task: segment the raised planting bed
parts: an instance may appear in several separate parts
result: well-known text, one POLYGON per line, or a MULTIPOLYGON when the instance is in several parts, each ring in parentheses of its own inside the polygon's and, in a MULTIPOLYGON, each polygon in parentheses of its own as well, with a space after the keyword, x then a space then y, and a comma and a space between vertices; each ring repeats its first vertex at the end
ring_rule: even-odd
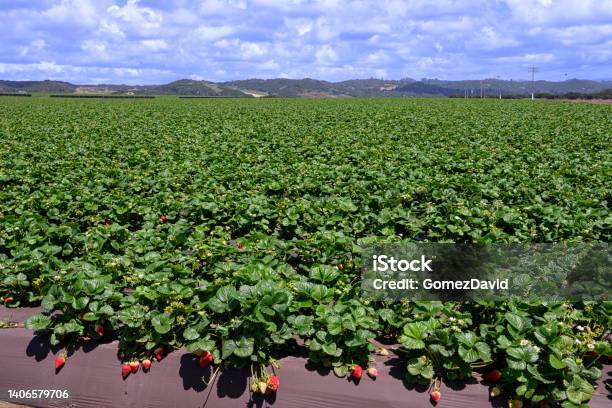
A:
POLYGON ((84 94, 86 95, 80 94, 53 94, 49 96, 52 98, 79 98, 84 99, 82 98, 91 99, 154 99, 155 96, 148 95, 144 96, 140 95, 136 96, 137 95, 90 95, 84 94))
MULTIPOLYGON (((359 382, 334 376, 330 369, 310 364, 305 354, 285 357, 279 360, 280 368, 276 371, 282 381, 277 393, 263 396, 251 394, 249 389, 250 369, 222 369, 208 386, 202 381, 209 379, 212 373, 211 367, 203 368, 199 366, 197 356, 182 349, 171 352, 159 362, 154 362, 149 372, 138 371, 124 379, 121 374, 117 342, 101 343, 89 341, 69 347, 66 363, 58 372, 54 368, 54 359, 63 348, 51 346, 45 337, 34 335, 30 330, 20 327, 0 330, 0 383, 4 389, 23 390, 41 389, 68 390, 70 398, 54 400, 7 399, 5 393, 2 398, 9 402, 40 407, 203 407, 258 407, 263 406, 292 407, 353 407, 357 406, 414 408, 432 406, 427 386, 415 386, 404 381, 406 363, 392 352, 386 357, 377 355, 373 364, 380 372, 375 381, 364 374, 359 382)), ((494 398, 489 396, 491 384, 478 376, 466 383, 445 381, 441 386, 441 398, 437 407, 507 407, 507 394, 494 398)), ((612 365, 606 365, 603 371, 604 375, 587 406, 592 407, 609 407, 611 396, 603 382, 611 382, 612 365)), ((1 307, 0 318, 21 322, 37 309, 8 309, 1 307)))

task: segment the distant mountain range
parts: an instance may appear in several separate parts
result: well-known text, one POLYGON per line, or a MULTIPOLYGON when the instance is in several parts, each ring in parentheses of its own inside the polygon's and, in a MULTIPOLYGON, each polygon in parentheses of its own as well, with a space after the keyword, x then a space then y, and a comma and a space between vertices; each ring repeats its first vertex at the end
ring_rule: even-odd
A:
MULTIPOLYGON (((481 92, 489 96, 501 93, 505 95, 528 95, 531 91, 532 82, 494 79, 449 81, 436 79, 426 79, 418 80, 407 78, 399 80, 361 79, 333 82, 311 79, 279 79, 251 79, 214 83, 216 82, 184 79, 161 85, 113 85, 109 84, 91 85, 78 85, 67 82, 47 80, 43 81, 8 81, 0 80, 0 92, 57 93, 98 94, 215 96, 267 97, 343 97, 366 96, 397 97, 446 97, 454 95, 462 95, 467 91, 470 95, 479 96, 481 92)), ((569 92, 586 93, 595 93, 612 88, 612 81, 600 81, 572 79, 561 82, 547 81, 535 81, 533 85, 536 93, 564 94, 569 92)))

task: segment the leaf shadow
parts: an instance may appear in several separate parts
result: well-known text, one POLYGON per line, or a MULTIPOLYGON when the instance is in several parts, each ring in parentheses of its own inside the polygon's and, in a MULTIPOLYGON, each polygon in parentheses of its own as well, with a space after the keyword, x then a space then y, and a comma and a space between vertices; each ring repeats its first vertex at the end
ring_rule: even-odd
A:
POLYGON ((199 365, 199 360, 198 356, 192 353, 186 353, 181 356, 180 361, 179 375, 182 380, 184 390, 192 389, 197 392, 202 392, 207 388, 207 384, 204 382, 205 378, 209 380, 212 374, 212 367, 208 367, 204 368, 199 365))
POLYGON ((451 389, 455 391, 459 391, 465 389, 467 385, 471 385, 478 384, 478 381, 473 377, 468 378, 470 379, 460 380, 449 380, 445 378, 444 377, 443 382, 447 388, 451 389))
POLYGON ((322 364, 312 362, 311 360, 307 360, 305 364, 305 367, 307 370, 312 372, 315 371, 320 375, 322 376, 326 376, 330 374, 331 372, 331 368, 323 366, 322 364))
POLYGON ((252 394, 250 399, 247 405, 248 408, 260 408, 264 406, 264 402, 267 405, 273 405, 276 400, 276 393, 272 393, 263 395, 259 394, 252 394))
POLYGON ((390 367, 389 372, 390 376, 396 379, 401 380, 405 388, 409 390, 414 390, 420 393, 428 392, 429 385, 409 382, 406 375, 406 364, 407 364, 406 360, 398 356, 394 356, 384 361, 383 364, 390 367))
POLYGON ((30 357, 34 357, 37 362, 39 362, 47 358, 50 353, 55 354, 62 349, 61 345, 52 346, 48 334, 35 334, 32 338, 28 344, 26 348, 26 355, 30 357))
POLYGON ((227 397, 235 399, 239 398, 247 391, 247 387, 249 374, 245 368, 224 368, 219 371, 217 382, 217 394, 219 398, 227 397))

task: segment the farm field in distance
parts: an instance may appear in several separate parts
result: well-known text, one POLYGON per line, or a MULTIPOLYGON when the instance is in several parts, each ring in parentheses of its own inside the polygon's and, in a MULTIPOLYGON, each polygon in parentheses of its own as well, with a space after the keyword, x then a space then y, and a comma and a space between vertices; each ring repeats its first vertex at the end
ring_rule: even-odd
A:
POLYGON ((430 302, 378 303, 361 300, 358 246, 365 243, 422 242, 526 243, 537 242, 610 242, 612 217, 609 208, 612 186, 611 149, 612 105, 519 100, 407 99, 223 99, 79 100, 0 97, 0 296, 8 307, 40 305, 47 311, 28 318, 27 327, 49 332, 55 345, 81 336, 119 338, 123 360, 151 358, 184 346, 216 365, 253 366, 255 384, 270 382, 269 364, 279 356, 294 352, 296 336, 305 341, 312 362, 331 367, 338 377, 354 375, 355 363, 367 369, 369 356, 381 352, 371 341, 385 337, 400 345, 408 382, 433 383, 444 378, 467 381, 474 371, 500 371, 499 386, 515 400, 578 407, 589 400, 611 350, 608 340, 612 302, 430 302))

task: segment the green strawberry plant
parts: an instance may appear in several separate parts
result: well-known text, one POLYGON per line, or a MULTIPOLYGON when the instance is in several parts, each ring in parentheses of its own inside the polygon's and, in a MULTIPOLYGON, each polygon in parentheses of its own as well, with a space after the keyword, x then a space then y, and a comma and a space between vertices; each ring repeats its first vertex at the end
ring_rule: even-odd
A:
MULTIPOLYGON (((50 334, 51 343, 64 345, 83 338, 119 339, 125 374, 132 372, 129 359, 162 359, 162 353, 183 347, 201 357, 204 365, 252 366, 254 393, 279 388, 279 379, 269 371, 278 358, 303 342, 313 363, 329 366, 339 377, 368 364, 375 340, 399 342, 408 380, 433 384, 435 396, 442 379, 466 380, 480 371, 500 370, 498 385, 518 400, 584 407, 609 355, 610 302, 373 302, 361 298, 359 246, 366 243, 458 242, 462 243, 609 242, 612 220, 609 210, 609 152, 610 106, 580 104, 437 100, 207 100, 87 101, 35 99, 17 101, 0 98, 0 299, 6 307, 41 306, 43 311, 27 319, 27 327, 50 334)), ((604 269, 597 276, 605 284, 604 269)))

